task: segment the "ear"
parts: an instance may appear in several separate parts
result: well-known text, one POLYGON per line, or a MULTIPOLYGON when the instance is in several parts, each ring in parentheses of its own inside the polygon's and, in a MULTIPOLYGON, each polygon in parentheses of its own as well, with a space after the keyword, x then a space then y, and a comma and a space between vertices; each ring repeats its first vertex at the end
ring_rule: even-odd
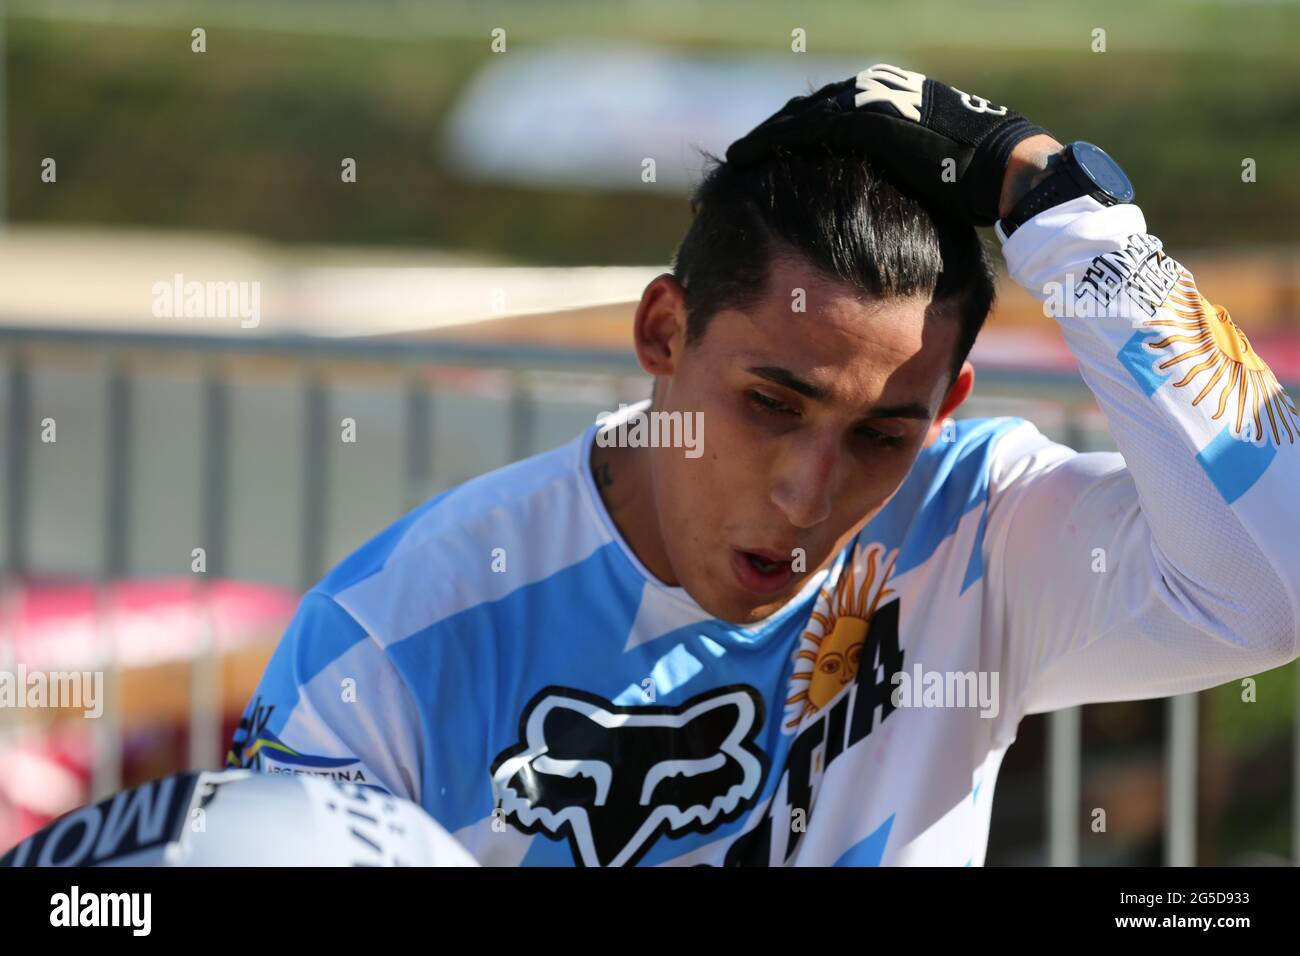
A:
POLYGON ((643 292, 635 313, 633 334, 636 354, 641 367, 648 373, 657 377, 672 376, 676 362, 685 346, 686 323, 685 290, 675 277, 666 273, 658 276, 648 284, 643 292))
POLYGON ((929 429, 923 447, 928 447, 940 438, 944 422, 969 396, 973 388, 974 372, 972 364, 968 361, 964 361, 958 375, 949 389, 932 424, 929 429))

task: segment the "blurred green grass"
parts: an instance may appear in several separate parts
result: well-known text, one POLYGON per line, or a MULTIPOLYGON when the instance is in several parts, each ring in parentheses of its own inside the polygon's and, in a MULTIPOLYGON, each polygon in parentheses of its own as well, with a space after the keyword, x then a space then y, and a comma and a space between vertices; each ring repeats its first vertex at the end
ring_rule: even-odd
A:
POLYGON ((112 8, 127 22, 90 22, 78 3, 49 8, 66 16, 27 17, 33 7, 17 4, 8 26, 10 216, 20 221, 109 223, 238 231, 288 241, 433 245, 542 264, 665 262, 690 218, 684 198, 632 191, 615 194, 517 188, 463 181, 446 168, 436 150, 439 123, 476 68, 488 57, 491 28, 506 27, 512 50, 578 38, 658 41, 709 49, 788 51, 791 28, 804 28, 812 52, 888 57, 996 100, 1003 99, 1065 139, 1081 137, 1101 143, 1129 169, 1151 228, 1173 246, 1211 246, 1294 241, 1300 187, 1300 70, 1292 54, 1300 37, 1300 6, 1173 3, 1092 5, 1087 11, 1023 4, 805 3, 792 12, 776 4, 641 2, 619 4, 547 3, 312 5, 291 2, 261 9, 240 0, 224 5, 129 3, 112 8), (189 24, 208 24, 208 54, 189 52, 189 24), (346 155, 358 159, 358 184, 339 189, 339 162, 346 155), (48 155, 59 161, 58 186, 39 182, 40 161, 48 155), (1090 52, 1091 29, 1106 28, 1108 53, 1090 52), (1258 161, 1258 182, 1241 183, 1242 158, 1258 161))
MULTIPOLYGON (((1297 693, 1297 663, 1253 676, 1255 700, 1243 701, 1243 681, 1230 681, 1201 694, 1204 767, 1201 781, 1219 794, 1218 799, 1203 802, 1201 810, 1201 836, 1224 853, 1238 856, 1254 852, 1286 857, 1291 847, 1292 801, 1278 798, 1290 793, 1291 762, 1280 758, 1293 734, 1297 693), (1216 779, 1205 779, 1208 772, 1216 779)), ((1209 849, 1203 842, 1202 853, 1209 849)))

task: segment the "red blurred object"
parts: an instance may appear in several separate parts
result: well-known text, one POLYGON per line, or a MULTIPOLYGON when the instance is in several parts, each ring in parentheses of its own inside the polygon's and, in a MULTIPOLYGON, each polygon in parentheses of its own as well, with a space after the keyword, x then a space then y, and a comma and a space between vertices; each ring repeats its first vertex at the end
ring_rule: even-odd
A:
POLYGON ((100 659, 99 647, 106 627, 119 667, 137 667, 190 658, 195 648, 201 646, 207 621, 204 613, 210 613, 215 650, 221 654, 265 637, 268 625, 283 626, 293 612, 298 597, 289 589, 224 579, 197 585, 193 579, 120 580, 100 589, 93 583, 26 582, 8 594, 8 620, 0 620, 0 629, 13 637, 14 662, 26 664, 29 670, 85 669, 100 659), (98 612, 102 601, 103 618, 98 612))
MULTIPOLYGON (((111 664, 123 675, 188 662, 209 646, 217 660, 240 654, 254 662, 245 672, 255 675, 260 657, 269 654, 296 607, 297 594, 289 589, 230 580, 167 579, 121 580, 101 587, 92 582, 29 579, 7 589, 0 604, 0 668, 23 666, 27 672, 104 670, 111 664)), ((92 724, 82 717, 17 710, 8 715, 8 730, 0 740, 0 852, 56 817, 90 801, 94 760, 92 724)), ((188 748, 188 722, 168 711, 163 717, 123 727, 122 786, 186 768, 188 748)), ((230 734, 249 688, 228 688, 221 716, 222 734, 230 734)), ((134 708, 147 710, 149 702, 131 701, 134 708)))

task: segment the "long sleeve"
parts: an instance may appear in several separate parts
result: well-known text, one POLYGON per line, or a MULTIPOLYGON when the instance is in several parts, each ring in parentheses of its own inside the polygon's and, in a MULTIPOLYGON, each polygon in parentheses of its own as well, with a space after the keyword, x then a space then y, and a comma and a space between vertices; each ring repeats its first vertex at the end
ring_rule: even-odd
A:
POLYGON ((270 661, 235 735, 226 765, 248 767, 268 772, 313 775, 375 787, 418 803, 422 762, 418 713, 411 693, 378 644, 332 597, 317 590, 306 594, 270 661))
POLYGON ((1300 417, 1274 377, 1223 309, 1202 298, 1190 273, 1164 251, 1135 205, 1104 207, 1088 196, 1040 213, 1002 243, 1009 273, 1056 318, 1121 452, 1078 454, 1025 426, 1004 436, 993 457, 988 516, 988 626, 994 633, 992 654, 1002 669, 1006 737, 1022 715, 1089 702, 1157 697, 1193 691, 1283 665, 1296 657, 1300 596, 1300 417))

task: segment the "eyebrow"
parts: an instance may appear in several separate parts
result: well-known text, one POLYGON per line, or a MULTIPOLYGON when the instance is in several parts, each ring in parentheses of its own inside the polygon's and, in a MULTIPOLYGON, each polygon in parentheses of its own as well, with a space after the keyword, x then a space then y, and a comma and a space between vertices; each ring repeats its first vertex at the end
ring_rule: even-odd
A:
MULTIPOLYGON (((757 366, 746 369, 750 373, 822 404, 829 402, 829 395, 825 389, 799 378, 787 369, 777 366, 757 366)), ((921 403, 913 402, 891 405, 878 406, 868 411, 867 417, 878 418, 906 418, 927 419, 931 417, 929 409, 921 403)))

